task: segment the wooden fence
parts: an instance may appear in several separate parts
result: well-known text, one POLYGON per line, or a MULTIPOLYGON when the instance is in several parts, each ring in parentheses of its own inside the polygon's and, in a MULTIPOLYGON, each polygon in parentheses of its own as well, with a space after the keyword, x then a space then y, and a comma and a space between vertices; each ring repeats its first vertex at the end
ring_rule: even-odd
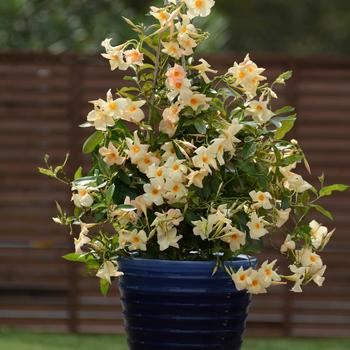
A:
MULTIPOLYGON (((110 296, 105 298, 98 295, 97 280, 85 276, 79 268, 60 259, 61 255, 72 250, 72 238, 60 227, 50 221, 55 214, 54 199, 69 205, 69 189, 37 174, 36 167, 42 164, 43 154, 50 153, 54 162, 62 160, 67 151, 71 151, 70 167, 74 168, 83 161, 80 151, 85 131, 78 128, 89 110, 88 100, 104 97, 107 89, 122 85, 121 74, 109 71, 106 61, 96 57, 80 56, 19 55, 1 54, 0 59, 0 237, 0 326, 52 331, 97 332, 123 332, 118 292, 115 285, 110 296)), ((294 59, 287 57, 258 57, 257 62, 268 69, 270 78, 285 70, 294 69, 294 79, 279 92, 282 102, 296 105, 300 119, 292 136, 299 140, 309 157, 313 172, 313 179, 324 170, 329 182, 350 182, 350 59, 294 59)), ((328 268, 325 288, 308 287, 303 295, 291 294, 283 287, 273 289, 270 294, 254 298, 248 326, 251 335, 332 336, 349 336, 350 322, 350 195, 341 195, 325 200, 324 204, 334 211, 337 229, 335 238, 324 254, 328 268)), ((227 69, 234 61, 231 57, 212 56, 207 59, 219 70, 227 69)), ((322 219, 326 225, 333 224, 322 219)))

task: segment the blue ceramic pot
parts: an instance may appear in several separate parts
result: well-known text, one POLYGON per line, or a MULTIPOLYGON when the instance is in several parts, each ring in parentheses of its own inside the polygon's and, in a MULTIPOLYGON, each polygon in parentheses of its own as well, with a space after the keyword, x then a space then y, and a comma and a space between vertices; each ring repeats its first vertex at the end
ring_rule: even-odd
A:
MULTIPOLYGON (((251 298, 247 291, 237 291, 232 281, 225 271, 220 270, 212 276, 215 261, 177 261, 129 258, 119 258, 119 269, 124 272, 124 276, 120 279, 121 298, 129 346, 129 350, 240 350, 247 313, 251 298)), ((224 264, 238 270, 241 266, 245 269, 256 265, 256 259, 242 256, 224 264)))

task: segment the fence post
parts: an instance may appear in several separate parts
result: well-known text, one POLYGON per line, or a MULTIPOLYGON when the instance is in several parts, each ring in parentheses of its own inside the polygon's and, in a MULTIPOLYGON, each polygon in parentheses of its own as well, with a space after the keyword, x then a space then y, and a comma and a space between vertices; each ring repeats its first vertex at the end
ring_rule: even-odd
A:
MULTIPOLYGON (((70 125, 69 141, 70 149, 70 157, 69 161, 70 173, 71 176, 78 167, 82 164, 81 147, 80 143, 81 139, 79 132, 78 126, 81 122, 80 118, 81 108, 82 74, 83 76, 82 64, 81 59, 77 56, 70 56, 68 61, 69 71, 68 83, 69 98, 67 114, 68 121, 70 125)), ((69 331, 74 333, 79 332, 79 319, 78 315, 79 303, 79 269, 76 263, 71 263, 68 267, 68 279, 69 287, 68 308, 69 316, 68 323, 69 331)), ((71 242, 72 237, 69 237, 71 242)), ((74 208, 72 204, 72 209, 74 208)))

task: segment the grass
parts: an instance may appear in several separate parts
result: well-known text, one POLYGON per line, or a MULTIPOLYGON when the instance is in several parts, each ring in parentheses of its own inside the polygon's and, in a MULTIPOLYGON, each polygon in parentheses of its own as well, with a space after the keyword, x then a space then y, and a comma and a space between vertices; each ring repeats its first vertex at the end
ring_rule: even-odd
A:
MULTIPOLYGON (((124 336, 100 335, 82 335, 60 334, 51 334, 29 333, 0 331, 0 349, 19 350, 93 350, 97 349, 104 350, 128 350, 124 336)), ((255 338, 253 339, 248 339, 244 345, 243 350, 338 350, 346 350, 350 349, 350 339, 281 339, 263 338, 259 339, 255 338)))

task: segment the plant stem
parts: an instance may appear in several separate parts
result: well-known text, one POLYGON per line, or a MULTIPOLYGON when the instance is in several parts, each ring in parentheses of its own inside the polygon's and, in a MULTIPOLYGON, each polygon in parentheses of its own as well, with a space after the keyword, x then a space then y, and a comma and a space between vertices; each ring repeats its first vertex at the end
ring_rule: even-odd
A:
POLYGON ((155 94, 156 87, 157 83, 157 79, 159 71, 160 56, 161 40, 159 35, 158 40, 158 44, 157 48, 155 65, 153 82, 152 87, 152 92, 151 103, 154 104, 155 94))
MULTIPOLYGON (((159 71, 160 57, 161 41, 160 36, 159 34, 158 40, 158 44, 157 48, 155 65, 154 70, 154 76, 152 86, 152 94, 150 99, 150 103, 149 109, 150 107, 149 116, 149 124, 154 131, 155 129, 155 114, 154 110, 155 98, 157 82, 158 75, 159 71)), ((150 133, 149 136, 151 139, 153 133, 150 133)), ((150 139, 150 143, 152 143, 150 139)))

